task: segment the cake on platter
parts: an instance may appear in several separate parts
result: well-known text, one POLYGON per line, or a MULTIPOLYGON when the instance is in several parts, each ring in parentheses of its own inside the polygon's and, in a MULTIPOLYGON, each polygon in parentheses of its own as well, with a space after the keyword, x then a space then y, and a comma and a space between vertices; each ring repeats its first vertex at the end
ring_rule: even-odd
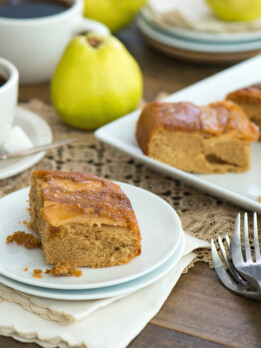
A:
POLYGON ((250 167, 250 146, 252 142, 257 140, 259 135, 259 130, 257 126, 249 120, 243 109, 231 101, 219 101, 206 106, 197 106, 191 103, 187 102, 172 103, 168 102, 153 102, 146 105, 142 111, 138 120, 136 130, 136 138, 139 145, 144 154, 169 165, 188 172, 209 174, 213 173, 240 172, 247 171, 250 167))

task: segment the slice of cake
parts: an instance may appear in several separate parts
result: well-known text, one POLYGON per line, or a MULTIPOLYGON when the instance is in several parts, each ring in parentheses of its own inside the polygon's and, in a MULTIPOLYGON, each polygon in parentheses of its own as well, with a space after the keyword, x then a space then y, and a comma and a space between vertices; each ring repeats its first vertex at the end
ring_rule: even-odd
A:
POLYGON ((261 83, 258 83, 232 92, 228 94, 226 98, 227 100, 231 100, 238 104, 239 106, 243 108, 245 112, 252 122, 254 122, 261 130, 261 83))
POLYGON ((220 101, 204 107, 199 107, 187 102, 174 103, 160 102, 154 102, 147 105, 143 110, 137 122, 136 137, 139 145, 145 154, 155 159, 177 168, 190 172, 201 173, 224 173, 229 171, 236 172, 241 172, 250 168, 250 146, 251 142, 257 140, 259 133, 258 127, 250 121, 241 108, 234 103, 229 101, 220 101))
POLYGON ((43 250, 47 263, 55 264, 64 260, 71 260, 79 267, 106 267, 125 264, 141 253, 141 235, 135 215, 129 200, 118 185, 112 182, 87 173, 44 171, 37 171, 32 174, 29 198, 30 202, 29 210, 31 217, 30 226, 40 235, 43 250))

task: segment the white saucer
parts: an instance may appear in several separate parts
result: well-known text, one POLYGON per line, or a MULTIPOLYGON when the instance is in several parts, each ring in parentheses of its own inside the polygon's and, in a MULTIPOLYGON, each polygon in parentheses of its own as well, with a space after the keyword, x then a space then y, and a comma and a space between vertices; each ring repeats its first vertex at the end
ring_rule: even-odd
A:
POLYGON ((124 265, 98 269, 82 268, 83 275, 80 277, 54 277, 45 273, 42 279, 35 279, 32 275, 33 269, 42 269, 44 273, 46 269, 52 267, 46 263, 41 249, 37 249, 29 250, 14 243, 6 244, 6 237, 16 231, 21 230, 33 233, 34 232, 21 223, 21 221, 29 221, 29 215, 27 210, 28 204, 28 188, 17 191, 0 199, 0 274, 17 281, 39 287, 66 290, 72 290, 100 288, 122 283, 138 278, 152 271, 160 266, 171 257, 176 250, 183 233, 180 220, 174 209, 164 200, 150 192, 132 185, 122 183, 118 183, 129 198, 136 216, 140 229, 142 238, 141 245, 142 251, 141 255, 124 265), (23 270, 28 266, 28 271, 23 270))
MULTIPOLYGON (((48 124, 39 116, 32 112, 17 106, 14 124, 20 126, 30 139, 35 146, 51 143, 52 139, 52 132, 48 124)), ((19 158, 2 161, 0 161, 0 179, 8 178, 21 172, 27 169, 35 164, 40 161, 45 154, 45 152, 41 152, 32 155, 19 158)))
POLYGON ((1 283, 14 289, 28 294, 46 298, 61 300, 90 300, 106 298, 114 296, 119 296, 133 292, 143 288, 153 283, 161 278, 169 272, 178 262, 181 258, 184 250, 185 241, 184 234, 182 231, 181 237, 176 250, 168 260, 153 271, 143 276, 131 281, 112 286, 94 289, 80 290, 61 290, 42 288, 21 283, 6 277, 0 275, 0 283, 1 283))

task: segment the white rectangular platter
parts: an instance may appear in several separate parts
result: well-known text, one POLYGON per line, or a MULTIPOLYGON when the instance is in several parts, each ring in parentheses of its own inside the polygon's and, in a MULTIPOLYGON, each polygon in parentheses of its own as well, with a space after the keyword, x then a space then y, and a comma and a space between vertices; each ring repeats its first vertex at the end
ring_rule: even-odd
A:
MULTIPOLYGON (((193 174, 185 172, 150 158, 143 154, 138 145, 135 138, 135 134, 136 122, 140 113, 140 109, 102 127, 95 132, 95 136, 100 140, 115 147, 163 174, 182 181, 200 190, 229 201, 246 209, 261 213, 261 203, 257 200, 261 193, 261 143, 253 143, 251 151, 251 169, 246 172, 238 174, 231 173, 225 174, 213 174, 209 175, 193 174)), ((164 101, 174 102, 187 101, 192 102, 198 105, 204 105, 214 101, 224 99, 227 93, 236 89, 247 86, 254 83, 261 82, 261 55, 259 55, 212 76, 167 97, 164 101)))

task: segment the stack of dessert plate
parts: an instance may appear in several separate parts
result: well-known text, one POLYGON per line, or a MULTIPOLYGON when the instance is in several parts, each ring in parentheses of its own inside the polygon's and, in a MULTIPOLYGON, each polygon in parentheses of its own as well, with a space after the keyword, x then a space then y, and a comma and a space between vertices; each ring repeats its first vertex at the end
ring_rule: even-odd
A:
POLYGON ((65 300, 90 300, 125 295, 151 284, 163 276, 178 262, 182 255, 184 247, 184 235, 179 218, 174 209, 162 199, 152 193, 131 185, 119 183, 122 189, 130 199, 140 227, 142 238, 142 254, 125 265, 96 269, 82 268, 82 277, 59 277, 44 273, 46 269, 52 268, 45 261, 42 250, 38 249, 27 249, 14 243, 6 244, 6 237, 19 230, 34 233, 22 221, 29 221, 28 206, 28 188, 22 189, 0 199, 0 283, 25 293, 41 297, 65 300), (32 275, 34 269, 42 269, 44 278, 36 279, 32 275))
POLYGON ((138 26, 146 40, 155 48, 172 56, 188 60, 211 63, 227 63, 234 62, 248 58, 261 53, 261 30, 231 33, 222 33, 198 31, 183 27, 168 26, 155 19, 147 6, 141 12, 137 22, 138 26))

